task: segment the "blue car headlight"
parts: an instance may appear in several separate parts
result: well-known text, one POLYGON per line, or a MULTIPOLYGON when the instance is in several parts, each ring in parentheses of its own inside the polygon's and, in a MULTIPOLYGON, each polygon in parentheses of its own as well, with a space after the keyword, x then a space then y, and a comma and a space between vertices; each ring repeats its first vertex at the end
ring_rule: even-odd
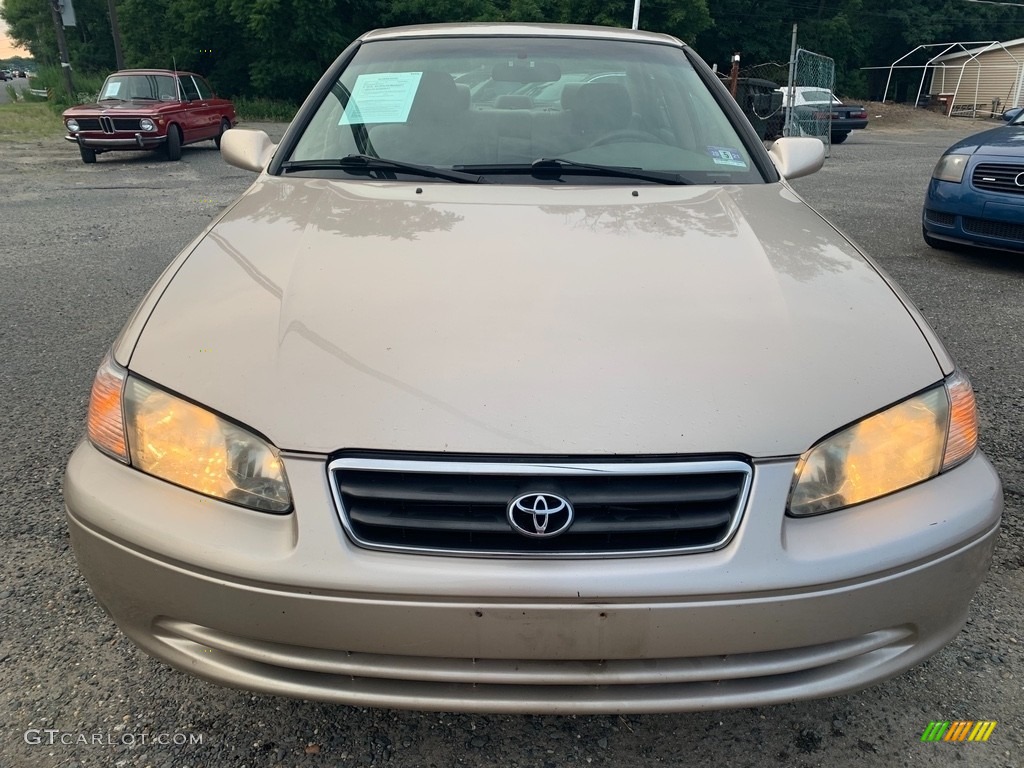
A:
POLYGON ((963 154, 948 154, 941 157, 933 171, 932 177, 936 179, 957 183, 961 183, 970 156, 963 154))

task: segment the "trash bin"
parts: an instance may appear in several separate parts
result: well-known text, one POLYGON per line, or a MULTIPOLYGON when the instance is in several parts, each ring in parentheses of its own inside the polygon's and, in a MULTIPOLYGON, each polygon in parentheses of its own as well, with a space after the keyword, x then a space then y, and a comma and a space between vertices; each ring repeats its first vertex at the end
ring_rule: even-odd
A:
POLYGON ((954 102, 955 97, 955 93, 944 93, 936 95, 936 103, 939 109, 942 111, 944 115, 949 116, 954 102))

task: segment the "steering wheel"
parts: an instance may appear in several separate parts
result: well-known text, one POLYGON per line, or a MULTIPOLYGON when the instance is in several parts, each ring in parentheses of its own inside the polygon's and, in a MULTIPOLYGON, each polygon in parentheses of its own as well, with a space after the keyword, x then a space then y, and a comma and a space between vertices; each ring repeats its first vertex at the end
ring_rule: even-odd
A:
POLYGON ((619 129, 610 131, 600 136, 589 145, 592 147, 627 141, 636 141, 651 142, 661 144, 665 143, 664 139, 650 132, 638 129, 630 129, 619 129))

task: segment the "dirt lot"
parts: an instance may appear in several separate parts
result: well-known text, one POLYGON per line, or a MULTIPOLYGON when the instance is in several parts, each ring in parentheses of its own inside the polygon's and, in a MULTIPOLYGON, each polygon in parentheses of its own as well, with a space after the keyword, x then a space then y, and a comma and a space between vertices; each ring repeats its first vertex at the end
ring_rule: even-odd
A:
POLYGON ((911 106, 889 102, 859 102, 864 104, 869 120, 869 129, 874 130, 896 129, 917 130, 924 128, 945 129, 953 131, 962 131, 965 125, 979 131, 991 126, 1001 125, 1002 121, 985 118, 972 119, 962 118, 948 118, 940 112, 927 109, 916 109, 911 106))

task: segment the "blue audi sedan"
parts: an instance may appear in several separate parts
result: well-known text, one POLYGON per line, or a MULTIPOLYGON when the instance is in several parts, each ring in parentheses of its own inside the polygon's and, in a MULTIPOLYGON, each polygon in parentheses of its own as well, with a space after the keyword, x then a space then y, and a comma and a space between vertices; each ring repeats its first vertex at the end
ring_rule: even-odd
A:
POLYGON ((1004 125, 965 138, 948 149, 937 163, 930 181, 922 213, 923 236, 927 244, 938 249, 955 244, 965 244, 1020 253, 1024 252, 1024 111, 1019 111, 1004 125))

